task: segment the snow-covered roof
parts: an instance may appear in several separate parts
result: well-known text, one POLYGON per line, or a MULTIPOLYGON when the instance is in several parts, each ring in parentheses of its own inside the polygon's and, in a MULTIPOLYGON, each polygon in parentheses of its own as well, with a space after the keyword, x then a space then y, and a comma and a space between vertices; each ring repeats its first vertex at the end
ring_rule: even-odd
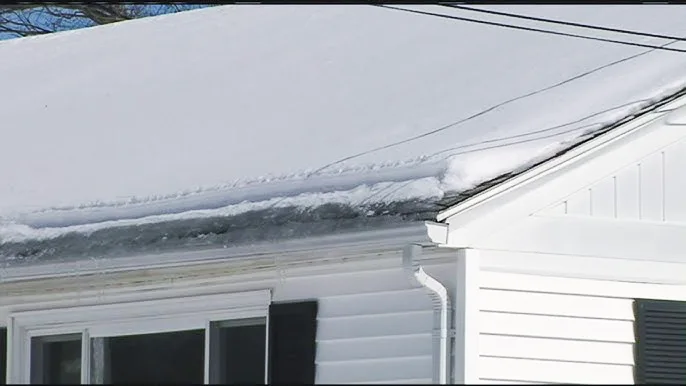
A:
MULTIPOLYGON (((21 255, 17 246, 65 237, 86 237, 108 229, 109 241, 118 230, 147 227, 155 239, 164 238, 169 226, 222 220, 222 229, 245 226, 240 217, 259 212, 262 219, 286 214, 320 221, 322 208, 346 208, 361 217, 401 213, 397 207, 413 208, 401 214, 415 219, 433 215, 431 204, 568 147, 580 138, 630 115, 686 86, 686 54, 479 25, 365 5, 229 5, 55 34, 0 42, 0 83, 4 91, 0 105, 0 256, 21 255)), ((659 34, 685 35, 686 5, 516 5, 489 8, 659 34)), ((574 29, 575 33, 660 45, 669 41, 574 29)), ((477 16, 484 19, 563 31, 571 28, 491 16, 477 16)), ((463 12, 433 5, 403 7, 466 16, 463 12)), ((208 228, 184 233, 205 236, 208 228)), ((686 49, 686 43, 676 42, 668 47, 686 49)), ((82 247, 83 254, 106 252, 82 247)))

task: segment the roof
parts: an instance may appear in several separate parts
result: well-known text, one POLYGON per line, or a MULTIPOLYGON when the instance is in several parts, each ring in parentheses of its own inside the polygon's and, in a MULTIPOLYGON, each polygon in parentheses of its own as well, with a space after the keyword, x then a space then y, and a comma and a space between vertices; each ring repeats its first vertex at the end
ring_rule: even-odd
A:
MULTIPOLYGON (((134 233, 149 233, 153 244, 171 236, 180 238, 174 249, 187 241, 219 234, 220 244, 252 240, 243 234, 273 218, 282 239, 324 230, 321 214, 359 219, 353 227, 371 222, 393 223, 434 217, 441 207, 483 182, 541 161, 681 90, 686 83, 685 54, 646 49, 465 23, 364 5, 229 5, 55 34, 0 42, 0 71, 0 83, 10 92, 0 104, 3 139, 0 149, 0 209, 0 258, 95 256, 142 247, 131 240, 134 233), (310 224, 300 231, 293 223, 310 224)), ((515 12, 614 27, 680 36, 686 5, 517 6, 515 12)), ((460 11, 427 5, 406 7, 458 15, 460 11)), ((665 44, 661 38, 640 38, 640 44, 665 44)), ((605 36, 609 34, 584 31, 588 35, 605 36)), ((513 22, 493 15, 492 20, 513 22)), ((570 27, 545 27, 568 31, 570 27)))

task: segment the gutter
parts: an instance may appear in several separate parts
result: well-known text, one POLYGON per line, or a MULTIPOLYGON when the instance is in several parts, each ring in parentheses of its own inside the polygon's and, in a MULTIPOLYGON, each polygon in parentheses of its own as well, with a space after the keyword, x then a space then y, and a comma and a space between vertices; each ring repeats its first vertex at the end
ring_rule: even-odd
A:
POLYGON ((450 301, 447 289, 439 281, 427 274, 419 264, 417 260, 421 254, 423 248, 418 244, 408 244, 403 251, 403 266, 405 271, 415 286, 425 288, 432 299, 434 311, 434 354, 433 358, 434 370, 434 382, 441 384, 449 384, 451 374, 450 361, 450 343, 449 331, 451 323, 450 306, 450 301))
POLYGON ((160 253, 135 253, 119 256, 113 256, 70 258, 33 262, 12 261, 0 259, 0 283, 106 274, 186 267, 232 262, 244 269, 247 265, 261 269, 272 267, 277 258, 283 265, 290 266, 305 263, 316 264, 338 260, 343 261, 352 257, 385 251, 396 251, 399 243, 415 242, 425 244, 434 243, 427 235, 427 225, 419 221, 362 229, 315 236, 295 237, 275 243, 271 240, 225 247, 201 248, 181 248, 160 253))

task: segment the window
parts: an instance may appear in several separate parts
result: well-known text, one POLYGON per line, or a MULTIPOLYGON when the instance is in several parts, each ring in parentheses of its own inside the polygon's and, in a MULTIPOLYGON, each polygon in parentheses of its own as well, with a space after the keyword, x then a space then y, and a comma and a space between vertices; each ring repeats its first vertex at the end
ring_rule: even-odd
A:
POLYGON ((635 351, 635 383, 640 384, 662 384, 667 383, 684 384, 686 377, 686 302, 638 299, 634 301, 636 346, 635 351))
POLYGON ((7 384, 6 379, 7 357, 6 359, 7 347, 7 328, 0 328, 0 385, 3 385, 7 384))
POLYGON ((40 336, 31 338, 31 384, 69 384, 80 383, 81 379, 81 334, 72 334, 70 335, 40 336))
POLYGON ((69 308, 20 312, 9 316, 16 329, 11 354, 20 360, 13 360, 9 378, 12 383, 50 383, 57 384, 89 382, 96 384, 119 383, 249 384, 270 383, 315 383, 315 364, 317 301, 271 304, 269 291, 256 291, 251 293, 214 295, 69 308))
POLYGON ((209 384, 258 384, 265 383, 266 319, 262 318, 235 321, 213 322, 210 326, 210 342, 209 384))
POLYGON ((182 331, 137 335, 130 335, 91 339, 91 379, 92 383, 121 384, 137 383, 192 384, 201 384, 204 380, 204 349, 205 331, 200 329, 182 331))

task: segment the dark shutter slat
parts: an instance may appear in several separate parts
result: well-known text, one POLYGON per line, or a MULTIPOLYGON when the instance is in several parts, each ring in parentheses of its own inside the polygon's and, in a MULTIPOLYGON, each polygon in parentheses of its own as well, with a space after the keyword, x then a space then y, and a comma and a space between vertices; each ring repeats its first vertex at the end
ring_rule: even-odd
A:
POLYGON ((680 334, 673 333, 669 333, 669 331, 662 331, 660 330, 659 326, 655 328, 647 331, 643 331, 644 334, 650 334, 652 339, 656 340, 663 340, 669 342, 673 344, 681 344, 686 341, 686 337, 680 334), (651 331, 661 331, 660 333, 655 333, 651 331))
POLYGON ((271 384, 314 384, 315 376, 316 334, 318 305, 317 300, 293 303, 273 303, 270 307, 269 332, 269 378, 271 384))
POLYGON ((670 303, 682 303, 678 302, 666 300, 655 300, 639 299, 642 301, 647 301, 656 302, 653 304, 643 304, 642 307, 644 309, 657 312, 665 312, 671 315, 676 314, 686 314, 686 306, 682 305, 676 305, 670 303))
POLYGON ((669 330, 673 332, 684 333, 684 331, 679 329, 683 321, 683 317, 679 320, 672 318, 672 320, 665 320, 653 321, 647 320, 645 323, 645 328, 650 328, 648 329, 657 328, 667 330, 669 330))
POLYGON ((677 360, 676 362, 673 358, 667 357, 660 357, 653 360, 649 360, 644 363, 653 368, 658 368, 671 369, 675 372, 678 372, 686 374, 686 369, 684 366, 686 362, 682 360, 677 360))
POLYGON ((638 299, 634 303, 636 344, 635 349, 635 378, 637 384, 686 384, 686 302, 638 299))
POLYGON ((675 339, 672 337, 667 336, 663 337, 655 336, 651 336, 651 341, 646 344, 646 348, 671 351, 672 350, 683 350, 685 349, 683 340, 675 339))

